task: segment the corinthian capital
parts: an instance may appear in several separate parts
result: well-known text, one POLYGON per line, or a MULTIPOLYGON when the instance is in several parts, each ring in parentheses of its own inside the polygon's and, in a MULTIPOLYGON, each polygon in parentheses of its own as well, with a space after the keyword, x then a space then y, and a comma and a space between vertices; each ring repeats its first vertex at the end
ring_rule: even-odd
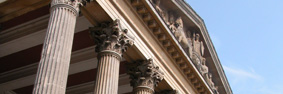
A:
POLYGON ((116 20, 111 23, 103 23, 101 24, 97 27, 91 27, 90 30, 91 35, 94 41, 96 46, 95 51, 98 52, 104 51, 107 50, 114 51, 120 54, 121 54, 126 51, 129 47, 133 45, 133 39, 127 35, 127 29, 123 29, 121 28, 119 20, 116 20))
POLYGON ((152 59, 148 59, 150 60, 143 61, 139 61, 129 64, 128 65, 128 73, 130 76, 131 81, 130 84, 135 88, 144 87, 148 88, 152 90, 157 86, 159 82, 163 80, 164 74, 160 69, 159 71, 159 67, 155 66, 153 63, 152 59))

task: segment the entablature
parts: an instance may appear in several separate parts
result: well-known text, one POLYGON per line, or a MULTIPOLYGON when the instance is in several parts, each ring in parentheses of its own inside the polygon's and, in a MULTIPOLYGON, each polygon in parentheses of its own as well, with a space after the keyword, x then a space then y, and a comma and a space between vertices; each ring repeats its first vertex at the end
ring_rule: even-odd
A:
MULTIPOLYGON (((213 91, 212 85, 209 85, 214 82, 220 88, 218 89, 220 93, 225 91, 229 94, 231 91, 229 85, 219 61, 216 53, 206 29, 203 21, 191 8, 191 7, 181 0, 169 0, 166 2, 158 2, 161 4, 157 4, 156 0, 126 0, 129 4, 134 12, 136 12, 143 23, 145 23, 144 25, 148 27, 151 32, 151 34, 162 47, 171 58, 175 64, 183 73, 191 83, 198 92, 203 93, 212 93, 213 91), (214 77, 212 78, 219 78, 210 82, 206 80, 206 78, 202 76, 204 72, 198 71, 202 67, 207 67, 214 77), (201 63, 205 60, 207 61, 206 65, 202 66, 198 66, 197 63, 201 63), (189 30, 189 34, 184 32, 189 30), (166 10, 166 13, 160 13, 166 10), (194 47, 197 43, 198 47, 194 47), (172 18, 170 20, 170 14, 172 18), (180 30, 182 32, 176 32, 180 30), (196 39, 198 35, 199 39, 196 39), (195 45, 192 45, 194 41, 195 45), (191 45, 189 42, 190 39, 191 45)), ((101 8, 97 2, 93 2, 87 6, 82 8, 82 12, 87 19, 94 25, 103 21, 110 20, 109 16, 104 12, 106 8, 101 8)), ((105 0, 100 2, 106 2, 105 0)), ((110 17, 113 19, 116 17, 110 17)), ((108 11, 113 11, 112 9, 108 11)), ((114 1, 116 0, 109 0, 114 1)))
POLYGON ((216 53, 209 36, 207 32, 202 19, 183 1, 178 0, 174 0, 166 2, 160 2, 160 0, 130 0, 131 6, 151 30, 153 34, 160 43, 167 51, 170 56, 174 59, 176 63, 183 72, 188 78, 198 91, 198 92, 203 93, 207 92, 214 93, 232 93, 228 83, 216 53))

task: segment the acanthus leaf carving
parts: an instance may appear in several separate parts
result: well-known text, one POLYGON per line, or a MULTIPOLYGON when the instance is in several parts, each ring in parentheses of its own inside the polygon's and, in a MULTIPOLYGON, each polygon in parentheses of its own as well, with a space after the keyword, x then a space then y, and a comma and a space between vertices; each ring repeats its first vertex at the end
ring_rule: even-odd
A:
POLYGON ((96 27, 92 27, 90 28, 90 32, 96 46, 95 49, 96 52, 100 52, 104 50, 108 50, 117 52, 117 53, 121 54, 126 51, 129 47, 133 45, 133 38, 129 37, 127 34, 127 29, 123 29, 121 28, 119 20, 116 20, 110 23, 103 23, 96 27))
POLYGON ((127 72, 130 76, 131 81, 130 83, 134 88, 139 87, 147 87, 153 90, 154 90, 155 87, 157 87, 158 83, 162 81, 164 77, 164 73, 158 67, 154 65, 152 59, 148 59, 150 60, 139 60, 133 63, 129 64, 128 64, 127 68, 128 70, 127 72))
POLYGON ((192 28, 188 29, 190 30, 185 31, 183 21, 181 17, 177 15, 174 14, 176 13, 172 11, 164 12, 167 10, 165 9, 161 9, 160 0, 150 0, 155 9, 159 15, 167 25, 167 26, 172 33, 180 44, 182 48, 186 51, 188 55, 191 59, 193 63, 199 71, 211 88, 215 94, 219 94, 217 88, 216 84, 215 86, 212 80, 212 75, 213 74, 209 73, 209 69, 207 65, 206 64, 206 59, 204 56, 205 49, 203 41, 200 40, 200 34, 193 30, 192 32, 190 31, 192 28), (169 13, 168 14, 168 19, 166 19, 166 17, 165 13, 169 13))

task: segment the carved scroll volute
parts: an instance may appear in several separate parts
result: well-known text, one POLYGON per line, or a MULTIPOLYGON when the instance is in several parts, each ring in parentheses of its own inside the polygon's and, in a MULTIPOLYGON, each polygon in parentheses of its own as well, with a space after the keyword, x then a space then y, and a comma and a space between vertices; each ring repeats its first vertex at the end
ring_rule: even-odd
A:
POLYGON ((90 30, 91 35, 94 41, 96 46, 95 49, 96 52, 100 52, 104 50, 108 50, 117 52, 117 53, 121 54, 126 51, 129 47, 133 45, 133 38, 129 37, 127 34, 127 29, 123 29, 121 28, 119 20, 116 20, 111 23, 103 23, 99 25, 101 26, 95 27, 91 27, 90 30))
POLYGON ((144 61, 145 60, 140 60, 136 62, 130 64, 129 63, 127 67, 128 71, 127 72, 130 76, 131 81, 130 83, 134 88, 141 87, 146 87, 151 89, 152 91, 157 86, 159 82, 163 80, 164 74, 158 67, 154 65, 152 59, 151 59, 144 61))

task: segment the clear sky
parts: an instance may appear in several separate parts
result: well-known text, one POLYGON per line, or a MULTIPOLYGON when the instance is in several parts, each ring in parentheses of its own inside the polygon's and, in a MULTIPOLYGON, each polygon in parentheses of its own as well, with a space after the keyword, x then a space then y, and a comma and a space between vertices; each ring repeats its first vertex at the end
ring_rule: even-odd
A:
POLYGON ((283 0, 186 0, 191 6, 204 20, 211 38, 213 42, 220 60, 230 84, 231 87, 234 94, 283 94, 283 47, 283 0))

